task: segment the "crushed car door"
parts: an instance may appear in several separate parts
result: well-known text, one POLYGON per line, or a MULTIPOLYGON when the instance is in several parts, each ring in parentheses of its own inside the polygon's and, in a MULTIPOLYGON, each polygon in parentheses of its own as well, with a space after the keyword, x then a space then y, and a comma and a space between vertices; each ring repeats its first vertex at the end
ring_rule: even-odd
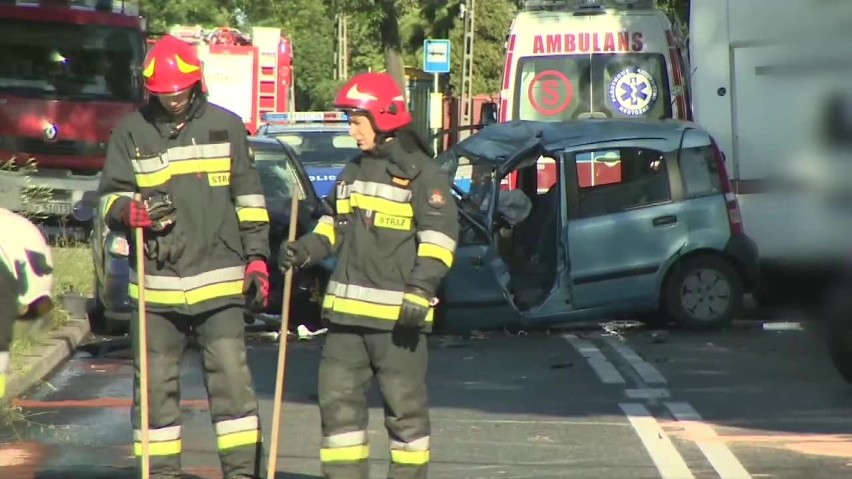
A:
POLYGON ((469 199, 454 196, 459 203, 459 217, 460 225, 459 240, 453 265, 442 285, 442 326, 445 330, 456 331, 465 331, 498 327, 515 322, 519 316, 508 301, 503 287, 494 272, 495 266, 499 268, 502 262, 491 240, 488 230, 484 225, 485 219, 481 212, 469 199))

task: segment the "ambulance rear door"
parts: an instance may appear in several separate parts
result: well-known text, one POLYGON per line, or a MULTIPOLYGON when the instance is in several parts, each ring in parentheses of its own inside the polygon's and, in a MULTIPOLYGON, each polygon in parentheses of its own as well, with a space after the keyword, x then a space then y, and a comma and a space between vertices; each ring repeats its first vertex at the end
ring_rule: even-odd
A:
POLYGON ((616 12, 606 9, 607 13, 567 12, 537 12, 525 22, 516 22, 515 48, 517 63, 511 85, 512 110, 509 116, 514 119, 553 121, 583 118, 615 118, 636 117, 671 118, 673 114, 670 75, 669 47, 666 37, 667 28, 659 11, 616 12))

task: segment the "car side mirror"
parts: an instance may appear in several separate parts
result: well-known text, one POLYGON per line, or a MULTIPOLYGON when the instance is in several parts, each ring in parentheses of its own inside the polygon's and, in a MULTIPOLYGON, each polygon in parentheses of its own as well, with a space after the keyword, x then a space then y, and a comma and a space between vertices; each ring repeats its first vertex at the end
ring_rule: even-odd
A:
POLYGON ((497 123, 497 119, 498 109, 497 103, 493 102, 486 102, 481 105, 480 112, 480 123, 484 126, 486 126, 497 123))

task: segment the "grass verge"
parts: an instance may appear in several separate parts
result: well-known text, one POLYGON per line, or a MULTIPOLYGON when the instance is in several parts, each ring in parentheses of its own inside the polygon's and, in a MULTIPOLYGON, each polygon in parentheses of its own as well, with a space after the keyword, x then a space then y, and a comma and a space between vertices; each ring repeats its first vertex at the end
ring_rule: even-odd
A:
MULTIPOLYGON (((19 321, 15 323, 14 338, 12 345, 12 365, 10 374, 18 374, 21 370, 20 357, 29 353, 33 347, 43 344, 48 334, 66 324, 70 316, 61 308, 60 295, 73 290, 85 296, 90 296, 92 292, 94 272, 90 248, 87 244, 74 247, 62 248, 52 248, 54 267, 54 293, 58 306, 50 315, 37 321, 19 321)), ((14 431, 14 424, 26 419, 22 410, 8 403, 0 404, 0 430, 9 429, 14 431)))

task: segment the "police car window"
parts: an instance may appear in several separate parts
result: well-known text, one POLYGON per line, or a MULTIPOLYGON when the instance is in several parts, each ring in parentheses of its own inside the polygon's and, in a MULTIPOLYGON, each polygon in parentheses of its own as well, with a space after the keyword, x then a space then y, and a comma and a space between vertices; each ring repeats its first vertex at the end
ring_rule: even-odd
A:
POLYGON ((633 117, 667 118, 672 116, 672 111, 665 57, 660 54, 631 53, 625 54, 561 55, 528 57, 520 59, 515 84, 514 118, 526 120, 562 120, 586 117, 592 112, 618 118, 633 117))
POLYGON ((356 140, 347 134, 348 135, 339 135, 335 136, 332 140, 332 144, 334 148, 351 149, 356 149, 358 148, 356 140))
POLYGON ((623 148, 582 152, 575 155, 580 196, 580 211, 583 218, 615 213, 639 207, 670 201, 671 197, 668 172, 664 155, 656 150, 638 148, 623 148))

